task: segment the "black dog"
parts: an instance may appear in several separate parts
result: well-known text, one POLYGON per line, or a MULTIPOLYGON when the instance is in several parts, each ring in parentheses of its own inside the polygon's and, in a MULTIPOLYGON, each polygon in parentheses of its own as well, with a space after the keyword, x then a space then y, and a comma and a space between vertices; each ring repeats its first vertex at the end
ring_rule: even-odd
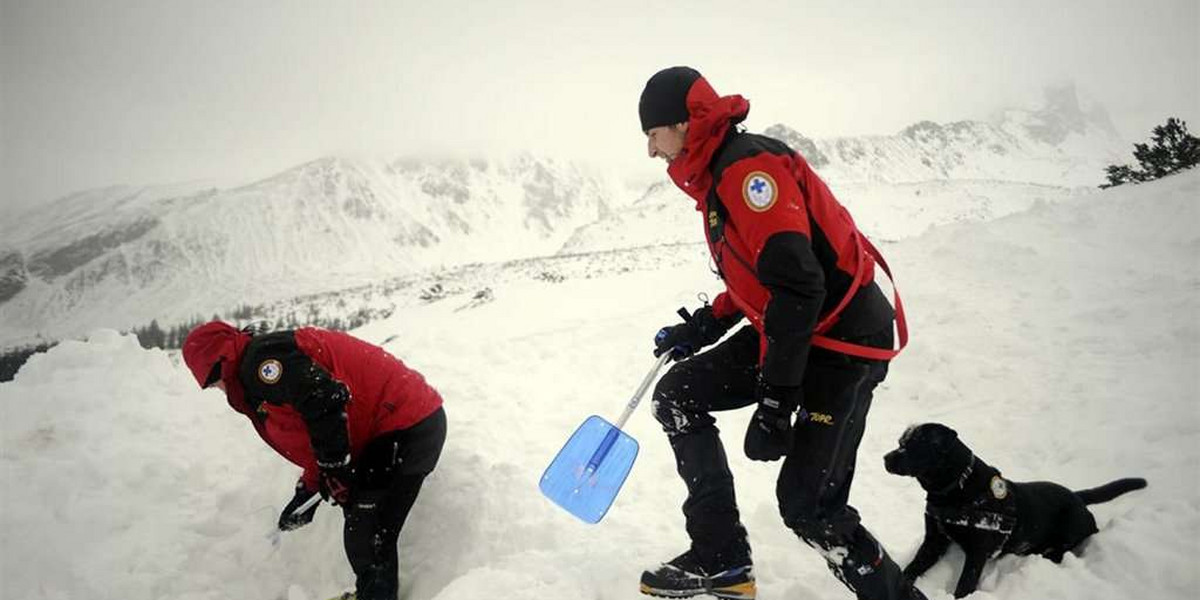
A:
POLYGON ((1057 563, 1069 551, 1098 530, 1087 505, 1106 502, 1120 495, 1147 486, 1146 480, 1138 478, 1120 479, 1096 488, 1074 492, 1058 484, 1047 482, 1018 483, 1004 479, 998 470, 979 459, 958 438, 955 430, 940 424, 931 423, 910 427, 899 440, 899 447, 884 457, 885 467, 889 473, 915 477, 926 492, 925 537, 913 560, 902 572, 913 581, 930 568, 945 552, 951 541, 960 545, 966 554, 964 567, 954 592, 956 599, 968 595, 976 589, 985 562, 1002 554, 1039 554, 1057 563))

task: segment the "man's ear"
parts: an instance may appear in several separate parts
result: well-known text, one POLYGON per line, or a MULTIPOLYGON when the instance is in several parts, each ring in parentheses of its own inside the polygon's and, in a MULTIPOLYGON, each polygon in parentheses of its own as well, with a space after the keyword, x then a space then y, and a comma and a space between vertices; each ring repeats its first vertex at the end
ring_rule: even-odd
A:
POLYGON ((686 134, 689 128, 689 122, 681 122, 683 123, 678 123, 671 126, 672 129, 686 134))

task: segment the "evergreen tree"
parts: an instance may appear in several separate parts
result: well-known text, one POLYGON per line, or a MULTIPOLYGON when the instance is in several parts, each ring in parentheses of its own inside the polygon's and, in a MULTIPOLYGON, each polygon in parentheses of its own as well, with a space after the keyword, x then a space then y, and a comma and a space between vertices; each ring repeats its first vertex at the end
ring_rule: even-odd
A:
POLYGON ((155 318, 149 325, 143 328, 135 328, 133 332, 143 348, 164 348, 166 343, 166 335, 159 325, 155 318))
POLYGON ((43 342, 32 346, 28 346, 6 349, 0 353, 0 382, 4 382, 11 381, 17 372, 33 353, 44 352, 53 346, 58 342, 43 342))
POLYGON ((1137 183, 1154 180, 1200 164, 1200 139, 1188 133, 1186 122, 1172 117, 1163 125, 1156 126, 1152 131, 1151 142, 1135 144, 1134 157, 1139 161, 1140 169, 1136 169, 1128 165, 1111 165, 1106 168, 1107 183, 1099 187, 1106 188, 1129 183, 1137 183))

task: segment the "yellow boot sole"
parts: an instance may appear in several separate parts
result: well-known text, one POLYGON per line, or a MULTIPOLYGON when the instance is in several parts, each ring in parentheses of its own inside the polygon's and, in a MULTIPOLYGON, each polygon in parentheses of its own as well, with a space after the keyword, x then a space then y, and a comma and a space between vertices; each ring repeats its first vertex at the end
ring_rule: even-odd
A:
POLYGON ((664 590, 651 587, 645 584, 640 584, 640 593, 647 595, 664 598, 689 598, 701 595, 711 595, 719 598, 731 600, 754 600, 756 596, 756 584, 754 580, 730 586, 715 588, 708 590, 664 590))

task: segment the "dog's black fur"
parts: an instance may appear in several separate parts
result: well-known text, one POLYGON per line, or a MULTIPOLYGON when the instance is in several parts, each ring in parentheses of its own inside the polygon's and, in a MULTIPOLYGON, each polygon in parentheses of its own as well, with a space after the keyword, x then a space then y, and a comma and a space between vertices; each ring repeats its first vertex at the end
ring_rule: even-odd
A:
POLYGON ((966 560, 954 593, 958 599, 975 591, 986 560, 1003 554, 1039 554, 1059 563, 1064 554, 1098 531, 1093 516, 1085 505, 1104 502, 1147 485, 1143 478, 1120 479, 1096 488, 1074 492, 1058 484, 1047 482, 1016 483, 1003 479, 998 470, 976 457, 951 428, 935 422, 909 427, 900 440, 899 447, 884 457, 885 467, 889 473, 915 477, 926 491, 925 537, 913 560, 902 572, 913 581, 939 560, 953 540, 965 551, 966 560))

